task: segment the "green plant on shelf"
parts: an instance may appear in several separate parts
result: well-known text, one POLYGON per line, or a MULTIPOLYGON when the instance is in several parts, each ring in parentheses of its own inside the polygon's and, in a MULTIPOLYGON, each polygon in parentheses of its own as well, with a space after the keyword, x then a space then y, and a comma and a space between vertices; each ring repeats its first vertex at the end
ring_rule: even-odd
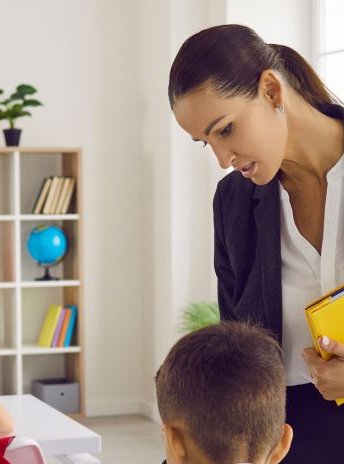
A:
POLYGON ((184 333, 189 333, 207 326, 215 324, 220 322, 220 318, 219 307, 216 302, 195 302, 190 304, 182 311, 180 330, 184 333))
MULTIPOLYGON (((29 107, 35 107, 40 106, 43 104, 36 99, 31 98, 37 91, 33 86, 25 84, 21 84, 16 87, 16 91, 9 96, 0 102, 0 120, 7 120, 11 129, 14 129, 16 121, 18 118, 26 116, 31 116, 31 113, 26 109, 29 107)), ((4 91, 0 88, 0 94, 3 95, 4 91)))

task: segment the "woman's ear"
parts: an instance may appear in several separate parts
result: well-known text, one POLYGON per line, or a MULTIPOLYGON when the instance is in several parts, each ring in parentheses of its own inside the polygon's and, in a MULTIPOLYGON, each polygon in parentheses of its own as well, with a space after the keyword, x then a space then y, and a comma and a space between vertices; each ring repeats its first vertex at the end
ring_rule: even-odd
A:
POLYGON ((269 464, 275 464, 280 463, 287 454, 290 448, 292 442, 293 436, 293 430, 289 424, 283 424, 283 431, 280 439, 278 443, 272 452, 267 462, 269 464))
POLYGON ((258 87, 258 93, 264 98, 275 108, 281 106, 283 103, 283 83, 282 79, 278 73, 270 69, 268 69, 263 71, 260 77, 258 87))

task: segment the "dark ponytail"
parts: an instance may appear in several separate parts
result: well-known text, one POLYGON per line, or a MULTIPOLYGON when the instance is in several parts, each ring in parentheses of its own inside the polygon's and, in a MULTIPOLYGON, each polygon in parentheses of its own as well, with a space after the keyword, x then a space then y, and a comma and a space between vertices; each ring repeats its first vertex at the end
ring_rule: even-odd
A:
MULTIPOLYGON (((306 60, 290 47, 274 44, 269 45, 254 31, 246 26, 232 24, 212 27, 201 31, 187 39, 180 49, 171 67, 168 92, 171 108, 178 98, 195 89, 208 85, 218 94, 225 97, 238 95, 253 98, 257 95, 259 79, 263 71, 267 69, 273 69, 280 72, 288 84, 306 101, 312 106, 329 115, 333 112, 333 105, 342 105, 342 102, 329 91, 306 60)), ((340 106, 339 111, 344 111, 340 106)))
POLYGON ((340 99, 333 94, 325 85, 307 61, 298 53, 293 49, 287 46, 275 44, 268 45, 274 50, 283 66, 284 75, 289 85, 299 94, 312 106, 326 113, 326 109, 333 104, 338 105, 343 105, 340 99))

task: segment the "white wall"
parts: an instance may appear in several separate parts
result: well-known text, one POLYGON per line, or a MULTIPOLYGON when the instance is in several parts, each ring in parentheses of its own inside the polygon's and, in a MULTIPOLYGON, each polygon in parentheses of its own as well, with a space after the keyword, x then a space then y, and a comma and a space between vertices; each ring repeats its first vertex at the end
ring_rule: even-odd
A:
POLYGON ((294 48, 306 58, 311 61, 313 52, 312 45, 312 34, 313 30, 312 19, 312 0, 262 0, 258 1, 250 0, 227 0, 227 22, 243 24, 253 28, 268 43, 278 43, 290 46, 294 48))
POLYGON ((156 418, 153 376, 168 350, 179 335, 178 329, 180 312, 190 301, 215 299, 215 282, 212 261, 212 199, 215 183, 210 175, 215 170, 219 179, 221 174, 209 152, 202 153, 193 146, 189 136, 182 133, 175 121, 169 106, 167 92, 169 69, 175 54, 184 40, 202 28, 225 21, 225 1, 220 1, 215 4, 205 0, 184 1, 180 0, 165 1, 149 0, 141 3, 140 55, 143 104, 143 159, 144 187, 143 222, 143 312, 144 324, 143 355, 143 411, 156 418))
POLYGON ((141 108, 137 103, 140 99, 137 77, 138 67, 138 14, 136 1, 113 0, 0 0, 0 7, 2 24, 0 30, 0 52, 1 60, 0 87, 10 90, 19 83, 31 83, 39 89, 38 96, 46 106, 32 110, 33 117, 17 121, 24 128, 22 145, 39 146, 82 146, 84 153, 84 206, 85 238, 84 261, 85 265, 86 359, 86 399, 88 413, 103 413, 137 411, 141 392, 141 349, 142 341, 141 318, 141 145, 141 108))

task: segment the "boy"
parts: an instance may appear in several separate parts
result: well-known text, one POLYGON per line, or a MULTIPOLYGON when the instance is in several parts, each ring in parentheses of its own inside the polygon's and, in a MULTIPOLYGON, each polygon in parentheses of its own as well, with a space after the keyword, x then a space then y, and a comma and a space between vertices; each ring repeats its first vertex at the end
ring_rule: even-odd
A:
POLYGON ((235 464, 239 463, 270 464, 279 463, 288 452, 292 438, 292 428, 285 423, 285 377, 279 345, 264 329, 237 322, 223 322, 186 335, 177 342, 171 350, 156 375, 156 386, 159 411, 162 419, 167 457, 167 464, 235 464))

